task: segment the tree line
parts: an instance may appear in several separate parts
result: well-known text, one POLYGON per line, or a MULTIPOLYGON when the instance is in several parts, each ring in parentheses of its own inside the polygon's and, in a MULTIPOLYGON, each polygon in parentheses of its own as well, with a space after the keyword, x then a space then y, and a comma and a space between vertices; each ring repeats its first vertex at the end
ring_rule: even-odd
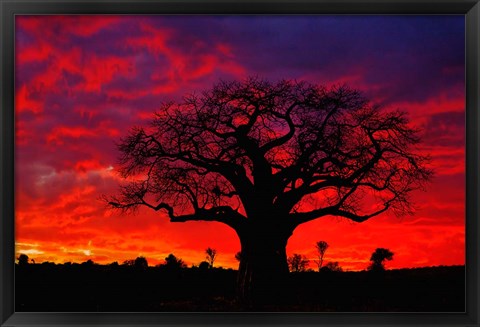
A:
MULTIPOLYGON (((326 251, 330 245, 325 241, 319 241, 315 243, 315 248, 317 257, 313 260, 317 266, 319 272, 325 271, 342 272, 343 269, 336 260, 328 263, 323 267, 323 261, 326 251)), ((385 270, 385 261, 389 261, 393 259, 394 253, 388 249, 382 248, 377 248, 372 254, 370 258, 371 263, 366 269, 370 271, 381 271, 385 270)), ((296 273, 309 271, 313 271, 309 266, 310 260, 304 255, 295 253, 287 259, 290 272, 296 273)), ((171 252, 164 260, 164 262, 155 266, 157 267, 172 270, 187 268, 187 264, 182 259, 177 257, 171 252)), ((217 258, 217 250, 209 247, 205 251, 205 260, 201 262, 198 266, 192 265, 192 268, 207 269, 214 267, 214 263, 217 258)), ((135 259, 130 259, 123 261, 122 266, 134 267, 138 269, 145 269, 149 266, 147 260, 144 256, 140 256, 135 259)), ((30 258, 25 254, 20 254, 17 259, 19 266, 25 266, 31 263, 35 265, 35 260, 30 258)), ((235 254, 235 258, 241 262, 241 253, 240 251, 235 254)), ((116 261, 109 264, 109 266, 117 267, 121 265, 116 261)), ((92 260, 88 260, 82 264, 89 265, 95 264, 92 260)))
MULTIPOLYGON (((164 262, 156 265, 155 267, 161 268, 172 269, 176 269, 187 268, 187 264, 182 260, 184 259, 179 258, 172 253, 170 253, 166 258, 165 256, 164 262)), ((107 265, 114 267, 122 266, 139 268, 140 269, 145 269, 149 267, 147 259, 143 256, 139 256, 134 259, 128 259, 123 261, 122 265, 115 261, 107 265)), ((217 257, 217 250, 212 248, 208 247, 205 251, 206 256, 204 261, 200 262, 199 266, 192 265, 192 267, 197 267, 201 269, 206 269, 214 267, 214 263, 217 257)), ((18 264, 20 266, 25 266, 31 264, 35 264, 35 260, 30 258, 25 254, 20 254, 17 258, 18 264)), ((85 262, 81 263, 84 265, 94 265, 94 261, 90 259, 85 262)), ((64 264, 67 265, 72 265, 71 261, 64 264)), ((52 262, 44 262, 48 264, 52 262)))
MULTIPOLYGON (((313 260, 317 266, 319 272, 324 271, 342 272, 344 270, 337 261, 328 262, 324 267, 323 265, 323 261, 326 250, 329 248, 329 244, 324 241, 319 241, 315 244, 315 248, 317 257, 313 260)), ((378 248, 371 254, 370 263, 371 262, 367 268, 368 271, 385 271, 385 261, 393 260, 394 253, 388 249, 384 248, 378 248)), ((308 268, 310 261, 305 255, 295 253, 287 259, 290 272, 297 272, 314 271, 308 268)))

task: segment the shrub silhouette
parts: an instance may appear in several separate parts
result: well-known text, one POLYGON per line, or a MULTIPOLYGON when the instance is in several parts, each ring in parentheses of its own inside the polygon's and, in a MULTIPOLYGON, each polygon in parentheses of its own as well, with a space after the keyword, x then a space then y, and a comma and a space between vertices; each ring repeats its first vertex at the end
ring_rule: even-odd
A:
POLYGON ((202 270, 205 270, 210 268, 211 267, 209 263, 210 262, 204 261, 203 261, 199 264, 198 268, 202 270))
POLYGON ((20 254, 18 258, 17 257, 18 263, 18 265, 21 266, 25 266, 29 264, 29 258, 28 256, 24 254, 20 254))
POLYGON ((342 272, 343 270, 340 266, 338 262, 328 262, 325 266, 320 269, 320 271, 325 272, 323 271, 336 272, 342 272))
POLYGON ((305 272, 308 265, 309 261, 304 255, 297 254, 293 254, 292 256, 288 258, 288 262, 289 266, 291 272, 305 272))
POLYGON ((144 270, 148 268, 148 262, 146 258, 142 256, 138 257, 137 257, 134 262, 134 267, 138 269, 144 270))
POLYGON ((165 259, 165 263, 163 265, 159 265, 169 270, 178 270, 182 268, 186 268, 186 265, 183 260, 178 258, 173 254, 169 254, 165 259))
POLYGON ((368 268, 367 269, 371 271, 384 271, 385 269, 384 265, 384 261, 387 260, 389 261, 393 259, 393 255, 395 254, 388 249, 382 248, 377 248, 372 254, 370 260, 372 262, 368 268))

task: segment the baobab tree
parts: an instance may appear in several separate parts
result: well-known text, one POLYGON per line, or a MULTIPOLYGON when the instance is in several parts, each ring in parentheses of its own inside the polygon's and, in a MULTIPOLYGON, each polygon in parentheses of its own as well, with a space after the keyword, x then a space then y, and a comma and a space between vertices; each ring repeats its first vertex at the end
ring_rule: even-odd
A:
POLYGON ((432 174, 427 166, 428 158, 418 152, 416 146, 420 141, 417 129, 411 126, 405 113, 398 111, 388 111, 370 103, 361 93, 345 86, 324 87, 300 81, 283 80, 278 82, 271 82, 257 78, 249 78, 242 81, 220 82, 204 93, 187 95, 178 103, 164 103, 147 127, 135 127, 117 144, 120 152, 120 174, 127 180, 117 195, 106 196, 106 201, 114 208, 130 211, 142 206, 165 213, 172 223, 205 221, 222 223, 234 229, 240 239, 241 251, 238 279, 238 296, 243 299, 256 298, 274 288, 278 288, 278 279, 289 273, 285 245, 297 226, 326 216, 339 216, 359 223, 388 211, 398 215, 411 213, 413 209, 409 196, 412 191, 423 188, 432 174))

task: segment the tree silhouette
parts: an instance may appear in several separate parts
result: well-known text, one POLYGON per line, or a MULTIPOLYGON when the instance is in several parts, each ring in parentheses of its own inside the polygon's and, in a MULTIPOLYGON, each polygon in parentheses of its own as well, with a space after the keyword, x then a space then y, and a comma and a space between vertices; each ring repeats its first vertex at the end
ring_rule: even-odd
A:
POLYGON ((178 258, 174 255, 173 254, 169 254, 165 259, 165 263, 162 265, 160 265, 166 268, 166 269, 173 270, 177 270, 181 268, 186 268, 186 265, 182 259, 178 258))
POLYGON ((327 242, 323 241, 319 241, 315 244, 315 248, 317 252, 318 260, 316 260, 319 272, 322 267, 323 263, 323 258, 325 253, 329 246, 327 242))
POLYGON ((18 263, 18 265, 21 266, 25 266, 29 264, 29 257, 25 254, 20 254, 18 258, 17 257, 18 263))
POLYGON ((243 299, 256 298, 278 287, 278 283, 288 272, 286 244, 296 227, 304 223, 327 216, 339 216, 359 223, 387 211, 398 215, 412 213, 413 209, 409 196, 413 190, 422 189, 433 173, 425 166, 429 158, 418 153, 416 146, 419 142, 418 130, 411 126, 405 114, 399 111, 386 111, 372 104, 357 91, 344 86, 327 88, 303 82, 285 80, 274 83, 256 78, 249 78, 243 81, 220 82, 211 89, 200 94, 187 95, 180 103, 164 103, 155 115, 149 126, 133 128, 117 145, 121 154, 119 174, 126 179, 118 195, 104 197, 110 206, 129 212, 143 206, 166 213, 171 222, 180 223, 191 221, 214 221, 228 225, 235 230, 240 240, 242 253, 238 278, 238 295, 243 299))
POLYGON ((217 255, 217 251, 216 250, 209 247, 205 250, 206 256, 206 260, 209 264, 209 267, 212 268, 217 255))
POLYGON ((142 256, 138 257, 137 257, 134 262, 134 267, 140 270, 146 270, 148 267, 148 262, 146 258, 142 256))
POLYGON ((297 254, 293 254, 292 256, 287 259, 288 264, 291 272, 302 272, 306 271, 309 261, 304 255, 297 254))
POLYGON ((205 261, 203 261, 199 264, 198 268, 202 270, 205 270, 210 268, 210 266, 209 262, 205 261))
POLYGON ((390 249, 381 248, 377 248, 372 254, 370 260, 372 262, 368 268, 366 269, 373 271, 383 271, 385 270, 384 263, 385 260, 392 260, 393 258, 394 253, 389 250, 390 249))

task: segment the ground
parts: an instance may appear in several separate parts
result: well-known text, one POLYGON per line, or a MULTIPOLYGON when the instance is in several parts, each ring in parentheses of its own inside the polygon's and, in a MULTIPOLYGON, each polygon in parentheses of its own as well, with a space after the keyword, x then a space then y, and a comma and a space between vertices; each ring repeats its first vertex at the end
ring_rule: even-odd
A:
POLYGON ((364 271, 358 272, 313 272, 291 273, 285 285, 279 285, 284 291, 285 296, 274 303, 252 306, 238 303, 235 299, 235 286, 236 270, 227 269, 207 269, 189 268, 174 270, 151 267, 144 269, 132 267, 77 264, 72 265, 31 264, 24 266, 16 266, 15 311, 44 312, 128 312, 208 311, 331 312, 463 312, 465 307, 465 266, 433 267, 410 269, 390 270, 378 273, 364 271))

